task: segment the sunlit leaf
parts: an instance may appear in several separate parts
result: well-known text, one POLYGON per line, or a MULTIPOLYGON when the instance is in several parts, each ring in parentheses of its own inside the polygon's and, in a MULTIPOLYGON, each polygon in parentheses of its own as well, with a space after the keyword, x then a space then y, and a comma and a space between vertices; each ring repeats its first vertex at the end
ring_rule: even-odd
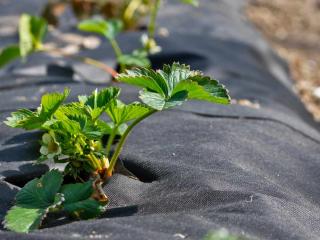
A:
POLYGON ((144 88, 140 93, 141 100, 147 105, 156 110, 161 110, 174 107, 181 104, 188 99, 194 99, 207 101, 220 104, 230 104, 230 98, 226 88, 216 80, 204 75, 198 71, 192 71, 189 66, 176 63, 171 64, 173 65, 164 65, 162 70, 155 71, 151 69, 141 68, 132 70, 128 70, 124 73, 118 75, 117 80, 144 88))
POLYGON ((42 220, 51 207, 55 207, 61 204, 63 200, 59 195, 57 195, 62 183, 63 177, 61 173, 57 170, 53 170, 48 172, 39 179, 35 179, 29 182, 17 193, 15 205, 9 210, 5 218, 4 224, 7 229, 18 232, 28 232, 37 228, 40 226, 42 220))

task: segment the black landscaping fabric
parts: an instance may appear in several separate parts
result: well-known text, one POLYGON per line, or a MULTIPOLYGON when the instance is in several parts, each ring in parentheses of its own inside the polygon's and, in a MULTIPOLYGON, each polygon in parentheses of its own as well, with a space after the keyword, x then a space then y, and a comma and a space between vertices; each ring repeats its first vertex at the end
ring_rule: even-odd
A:
MULTIPOLYGON (((238 99, 244 98, 260 104, 260 109, 236 105, 224 106, 201 102, 190 102, 177 109, 156 114, 137 126, 128 140, 121 157, 127 168, 139 177, 140 181, 116 174, 104 188, 111 200, 108 211, 99 219, 75 222, 64 220, 46 222, 41 230, 22 235, 0 230, 0 239, 182 239, 202 239, 208 231, 225 227, 234 233, 254 239, 282 240, 309 239, 320 239, 320 144, 319 125, 314 122, 294 93, 286 64, 274 54, 270 48, 243 15, 244 1, 224 0, 201 0, 201 8, 195 9, 175 3, 167 4, 159 17, 160 25, 168 27, 170 33, 169 37, 158 39, 164 49, 162 53, 152 57, 153 65, 158 68, 164 63, 175 61, 188 63, 194 68, 203 70, 206 74, 213 75, 228 87, 233 98, 238 99)), ((21 107, 34 108, 38 106, 41 95, 47 91, 62 91, 65 86, 72 89, 70 99, 75 99, 78 94, 90 93, 93 89, 105 86, 106 75, 74 62, 73 70, 55 65, 61 61, 44 55, 31 56, 27 65, 16 62, 1 72, 0 91, 0 215, 1 220, 12 204, 16 191, 29 180, 42 174, 49 168, 45 165, 31 165, 38 155, 40 133, 8 128, 1 122, 13 111, 21 107), (87 82, 88 75, 93 82, 87 82)), ((85 53, 109 63, 113 63, 110 46, 105 42, 100 49, 85 53)), ((138 45, 138 33, 128 33, 120 36, 120 44, 128 51, 138 45)), ((20 1, 13 0, 7 2, 0 11, 2 18, 19 12, 13 6, 24 9, 20 1)), ((137 100, 137 89, 122 84, 123 90, 121 96, 124 101, 137 100)), ((30 12, 36 12, 44 1, 33 1, 29 4, 30 12)), ((6 37, 6 41, 14 40, 14 35, 6 37)))

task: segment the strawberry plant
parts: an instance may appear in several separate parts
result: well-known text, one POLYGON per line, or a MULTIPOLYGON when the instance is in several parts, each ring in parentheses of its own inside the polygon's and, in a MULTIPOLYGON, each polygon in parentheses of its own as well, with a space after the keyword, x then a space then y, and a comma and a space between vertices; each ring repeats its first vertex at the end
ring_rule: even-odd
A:
POLYGON ((101 69, 114 76, 118 73, 107 65, 101 62, 91 58, 78 56, 67 55, 58 49, 54 48, 54 49, 47 47, 43 42, 47 32, 47 22, 42 18, 26 14, 22 14, 19 21, 19 44, 11 45, 3 49, 0 53, 0 68, 4 66, 10 62, 19 58, 22 58, 24 62, 29 55, 36 53, 43 52, 52 53, 64 56, 65 57, 70 57, 101 69))
POLYGON ((102 187, 114 173, 116 165, 126 140, 136 125, 155 113, 178 106, 190 99, 201 100, 221 104, 230 104, 230 98, 225 87, 216 80, 204 75, 200 72, 191 70, 189 66, 174 63, 170 65, 164 65, 163 69, 156 71, 145 68, 139 68, 126 71, 116 77, 118 81, 142 88, 138 95, 142 102, 123 103, 119 99, 120 89, 116 87, 110 87, 95 91, 89 96, 83 95, 78 97, 78 101, 74 102, 64 103, 70 91, 65 89, 63 93, 47 93, 42 97, 40 106, 34 111, 27 109, 21 109, 12 113, 5 122, 10 127, 31 130, 39 130, 43 132, 41 143, 39 162, 52 161, 65 164, 64 171, 52 170, 43 175, 40 179, 35 179, 26 184, 17 195, 15 204, 8 212, 5 218, 5 227, 15 232, 28 232, 40 227, 42 221, 49 212, 61 212, 79 219, 95 218, 105 211, 108 198, 102 187), (107 142, 105 145, 102 140, 107 135, 107 142), (119 142, 115 141, 115 136, 119 136, 119 142), (104 120, 103 116, 107 116, 109 120, 104 120))
MULTIPOLYGON (((144 34, 141 36, 142 48, 136 49, 130 54, 123 54, 119 45, 116 40, 116 36, 123 30, 123 23, 121 20, 117 19, 106 20, 102 19, 90 19, 82 21, 78 25, 78 29, 87 32, 95 33, 104 36, 110 43, 113 49, 120 67, 120 72, 123 72, 125 69, 133 67, 150 67, 151 64, 148 58, 148 55, 157 53, 161 51, 161 47, 157 45, 155 38, 156 18, 161 4, 161 0, 147 0, 148 3, 151 7, 150 19, 148 27, 148 34, 144 34)), ((132 14, 140 5, 145 4, 142 0, 131 0, 129 4, 126 12, 130 12, 132 16, 132 14)), ((189 4, 194 6, 198 6, 198 0, 180 0, 181 3, 189 4)))

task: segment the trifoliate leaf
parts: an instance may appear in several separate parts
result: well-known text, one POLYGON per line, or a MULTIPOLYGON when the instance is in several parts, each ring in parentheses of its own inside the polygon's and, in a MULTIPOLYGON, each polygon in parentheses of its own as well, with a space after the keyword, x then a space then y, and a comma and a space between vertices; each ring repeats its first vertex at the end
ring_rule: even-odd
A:
POLYGON ((0 54, 0 68, 4 66, 10 62, 20 57, 20 48, 16 45, 12 45, 3 49, 0 54))
POLYGON ((197 71, 191 71, 189 66, 185 65, 181 65, 177 63, 173 63, 172 65, 164 65, 163 69, 156 72, 151 69, 139 68, 141 69, 128 70, 124 73, 118 75, 117 80, 144 88, 144 90, 140 92, 140 97, 143 102, 144 103, 154 109, 161 110, 180 105, 187 99, 194 99, 208 101, 221 104, 230 104, 230 98, 225 87, 216 80, 210 78, 197 71))
POLYGON ((112 40, 116 37, 117 34, 121 32, 123 25, 121 21, 117 20, 113 20, 93 19, 88 19, 90 20, 85 20, 81 22, 77 25, 79 30, 88 32, 95 33, 105 36, 107 39, 112 40))
POLYGON ((119 125, 135 119, 140 117, 150 111, 150 108, 143 104, 137 102, 126 105, 119 100, 118 101, 114 101, 107 110, 107 113, 112 120, 116 125, 119 125))
POLYGON ((62 203, 63 199, 61 195, 57 193, 61 186, 63 179, 62 174, 57 170, 51 170, 44 175, 39 179, 35 179, 29 182, 17 193, 16 198, 16 202, 15 206, 10 209, 6 215, 4 223, 6 228, 13 231, 20 232, 28 232, 37 228, 40 226, 42 220, 51 207, 56 207, 62 203))

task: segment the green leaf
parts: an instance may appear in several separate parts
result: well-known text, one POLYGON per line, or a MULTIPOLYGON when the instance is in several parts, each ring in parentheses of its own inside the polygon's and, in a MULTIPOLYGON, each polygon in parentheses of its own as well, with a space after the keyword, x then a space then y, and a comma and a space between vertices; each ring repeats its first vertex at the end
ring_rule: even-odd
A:
POLYGON ((0 68, 4 66, 10 62, 20 57, 20 48, 16 45, 11 45, 13 46, 9 46, 3 49, 0 54, 0 68))
POLYGON ((151 63, 148 57, 148 56, 147 52, 143 51, 136 50, 131 54, 124 54, 119 57, 118 58, 118 62, 127 66, 143 67, 148 68, 151 66, 151 63))
MULTIPOLYGON (((31 118, 35 116, 35 114, 31 111, 27 109, 19 109, 18 111, 14 112, 11 113, 11 117, 8 117, 4 123, 9 126, 15 128, 25 128, 26 121, 31 118)), ((26 129, 28 129, 27 127, 26 129)))
POLYGON ((56 92, 52 93, 48 93, 42 96, 41 103, 41 107, 40 116, 44 116, 47 119, 51 117, 59 107, 62 103, 67 97, 69 95, 70 91, 69 89, 65 89, 63 93, 58 93, 56 92))
POLYGON ((25 233, 36 229, 40 226, 42 219, 45 214, 46 210, 45 209, 29 208, 14 206, 8 212, 5 218, 5 227, 10 230, 16 232, 25 233))
POLYGON ((209 77, 194 77, 187 80, 181 81, 176 87, 174 91, 175 94, 177 91, 186 90, 188 93, 188 98, 191 99, 201 100, 222 104, 228 104, 230 103, 230 99, 228 93, 223 85, 219 84, 216 80, 208 78, 209 77))
POLYGON ((118 75, 116 80, 123 82, 140 87, 146 88, 148 90, 159 93, 161 95, 166 96, 168 93, 168 85, 166 81, 161 75, 161 74, 151 69, 142 68, 139 68, 131 70, 126 70, 126 72, 118 75))
POLYGON ((8 117, 4 123, 11 127, 18 128, 23 128, 27 130, 41 129, 43 124, 45 124, 51 118, 54 113, 62 103, 69 93, 69 90, 66 89, 63 94, 57 93, 53 93, 45 94, 42 98, 41 102, 41 106, 38 111, 33 112, 27 109, 21 109, 15 112, 11 113, 11 117, 8 117))
POLYGON ((122 124, 127 122, 138 118, 150 111, 150 109, 146 106, 145 105, 138 102, 135 102, 128 105, 126 105, 119 100, 118 101, 114 101, 107 110, 107 113, 115 124, 118 125, 122 124))
POLYGON ((66 204, 64 206, 64 210, 66 211, 72 216, 79 219, 86 219, 95 218, 105 211, 105 204, 99 203, 98 201, 89 198, 89 199, 84 200, 77 202, 66 204))
POLYGON ((68 184, 61 187, 61 192, 64 196, 65 200, 63 204, 64 210, 74 217, 81 219, 85 219, 94 218, 98 216, 103 212, 104 212, 105 208, 104 209, 105 204, 102 204, 95 200, 90 198, 94 190, 92 181, 88 181, 84 183, 68 184))
MULTIPOLYGON (((97 89, 88 97, 86 97, 86 100, 83 104, 88 107, 88 110, 90 115, 93 120, 97 119, 106 109, 112 102, 115 98, 117 98, 120 93, 120 88, 110 87, 106 88, 99 91, 97 89)), ((82 99, 85 99, 83 96, 82 99)))
POLYGON ((51 170, 44 175, 39 179, 35 179, 29 182, 17 193, 15 206, 10 209, 5 217, 4 225, 7 229, 18 232, 28 232, 32 230, 37 229, 40 225, 42 220, 50 209, 50 208, 59 206, 63 201, 62 197, 58 192, 61 186, 63 178, 62 174, 57 170, 51 170))
POLYGON ((197 0, 181 0, 179 1, 185 4, 189 4, 193 6, 198 7, 199 5, 199 1, 197 0))
POLYGON ((163 95, 153 92, 148 91, 145 89, 140 91, 140 98, 144 104, 145 103, 148 106, 156 110, 160 111, 164 109, 166 102, 165 98, 163 95))
POLYGON ((33 40, 31 32, 31 16, 27 14, 22 14, 20 18, 19 25, 19 37, 20 41, 19 43, 20 49, 20 53, 23 58, 24 58, 30 53, 33 51, 33 40))
POLYGON ((42 45, 42 41, 46 33, 47 29, 47 25, 46 21, 42 18, 26 14, 22 14, 20 18, 19 25, 19 39, 20 55, 24 58, 29 54, 32 52, 36 50, 41 49, 42 45))
POLYGON ((88 32, 95 33, 105 36, 107 39, 112 40, 122 31, 123 25, 121 21, 117 20, 113 20, 93 19, 88 19, 90 20, 85 20, 81 22, 77 25, 79 30, 88 32))
POLYGON ((174 63, 171 65, 164 65, 163 69, 155 72, 154 70, 142 68, 132 70, 128 70, 124 73, 118 75, 117 79, 123 82, 145 88, 140 93, 140 97, 143 103, 156 110, 161 110, 180 105, 188 99, 194 99, 207 101, 220 104, 230 104, 230 98, 227 89, 216 80, 210 78, 197 71, 192 71, 188 65, 181 65, 178 63, 174 63))
POLYGON ((76 202, 88 199, 91 195, 93 193, 93 189, 92 185, 93 183, 92 181, 88 181, 84 183, 68 184, 66 184, 61 187, 60 191, 64 196, 65 199, 64 204, 67 204, 76 202))
POLYGON ((31 16, 31 33, 33 38, 33 42, 35 49, 40 49, 42 45, 42 42, 46 34, 47 30, 47 24, 46 20, 40 17, 35 16, 31 16))
POLYGON ((56 194, 59 190, 63 181, 63 177, 61 173, 57 170, 51 170, 44 175, 39 179, 37 178, 29 182, 17 193, 16 198, 16 205, 21 206, 32 208, 46 208, 50 206, 54 203, 56 194))

